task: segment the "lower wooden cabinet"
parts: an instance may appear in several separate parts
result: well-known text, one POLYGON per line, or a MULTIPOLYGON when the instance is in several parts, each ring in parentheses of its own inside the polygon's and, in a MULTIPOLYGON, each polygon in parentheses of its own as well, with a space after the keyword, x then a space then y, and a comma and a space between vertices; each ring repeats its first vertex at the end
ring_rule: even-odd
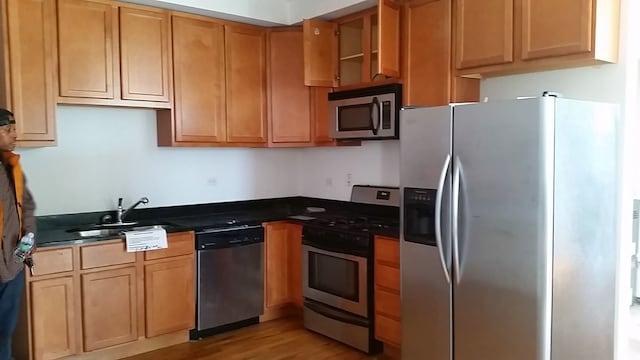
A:
POLYGON ((272 222, 264 224, 265 232, 265 276, 264 281, 265 297, 265 319, 272 319, 280 316, 275 313, 282 309, 293 305, 301 309, 303 300, 302 291, 302 225, 285 222, 272 222))
POLYGON ((284 222, 276 222, 265 225, 265 244, 264 248, 265 260, 265 281, 264 285, 265 293, 265 309, 281 306, 289 303, 289 270, 287 266, 287 259, 289 254, 287 240, 288 242, 288 223, 284 222))
POLYGON ((158 261, 145 265, 145 301, 146 323, 146 336, 151 337, 181 330, 193 328, 195 319, 195 295, 194 286, 195 272, 193 255, 166 261, 158 261))
POLYGON ((401 311, 400 288, 400 272, 399 239, 380 236, 376 236, 374 245, 375 249, 374 277, 375 289, 375 338, 400 349, 401 339, 401 311))
POLYGON ((289 276, 289 295, 291 303, 300 309, 302 309, 303 303, 303 292, 302 285, 303 281, 302 276, 303 272, 302 263, 302 225, 296 224, 289 224, 287 236, 288 236, 288 246, 289 254, 288 258, 289 276))
POLYGON ((116 358, 122 354, 133 354, 187 341, 189 329, 193 328, 195 319, 195 289, 194 232, 168 233, 168 249, 127 254, 123 240, 117 239, 82 245, 38 249, 34 255, 37 266, 33 275, 27 273, 26 315, 20 320, 15 336, 19 348, 15 351, 17 358, 27 360, 52 360, 74 355, 108 359, 116 358), (163 335, 170 336, 144 344, 145 334, 147 338, 163 335))
POLYGON ((43 280, 32 281, 29 285, 28 291, 30 292, 31 304, 30 308, 33 331, 33 355, 35 359, 55 359, 76 354, 76 320, 78 315, 75 311, 74 300, 74 283, 72 275, 63 277, 43 280))
POLYGON ((84 351, 91 351, 136 340, 138 336, 137 317, 136 268, 132 267, 101 271, 82 275, 82 287, 81 285, 83 312, 82 316, 84 351))

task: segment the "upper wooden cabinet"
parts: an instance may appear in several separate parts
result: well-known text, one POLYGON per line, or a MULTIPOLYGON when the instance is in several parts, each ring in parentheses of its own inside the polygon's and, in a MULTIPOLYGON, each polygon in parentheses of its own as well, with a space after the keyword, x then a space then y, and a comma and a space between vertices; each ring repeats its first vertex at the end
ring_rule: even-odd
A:
POLYGON ((477 101, 479 97, 479 80, 455 77, 452 72, 451 58, 452 46, 452 13, 452 5, 451 0, 424 0, 406 3, 403 8, 403 38, 402 57, 404 62, 402 67, 403 93, 403 104, 413 106, 438 106, 456 102, 477 101))
POLYGON ((336 146, 336 141, 329 136, 329 130, 328 95, 332 88, 315 86, 311 87, 304 86, 304 76, 306 68, 303 58, 304 46, 303 33, 300 28, 290 28, 270 31, 269 37, 268 65, 269 71, 269 147, 336 146))
POLYGON ((317 145, 335 145, 336 143, 334 139, 330 135, 329 128, 331 120, 329 114, 328 94, 333 90, 329 87, 311 87, 311 120, 313 124, 313 142, 317 145))
POLYGON ((266 83, 266 35, 265 30, 253 27, 237 25, 225 25, 225 55, 226 77, 227 133, 227 142, 234 143, 254 143, 265 144, 267 140, 266 83))
POLYGON ((57 81, 55 62, 57 51, 56 24, 56 0, 9 0, 1 2, 2 30, 3 43, 1 48, 2 52, 0 70, 0 104, 14 113, 16 120, 18 147, 41 146, 51 146, 56 144, 56 131, 55 108, 57 81))
POLYGON ((120 7, 120 52, 121 64, 122 98, 128 100, 137 100, 166 102, 170 100, 169 90, 170 66, 169 26, 170 21, 168 12, 157 10, 142 9, 138 8, 120 7))
POLYGON ((456 15, 456 67, 460 69, 511 62, 513 58, 513 0, 485 0, 481 1, 467 0, 457 0, 456 15))
POLYGON ((377 21, 378 26, 372 26, 372 38, 371 43, 372 51, 372 67, 371 65, 372 80, 376 75, 380 74, 396 78, 400 77, 400 43, 401 7, 392 0, 379 0, 378 4, 377 21))
POLYGON ((158 120, 159 145, 170 145, 176 142, 187 143, 191 142, 208 144, 217 143, 224 143, 226 139, 226 101, 224 28, 222 24, 202 19, 177 16, 173 15, 173 44, 175 91, 175 103, 173 120, 170 112, 160 112, 158 120), (166 115, 166 120, 160 117, 166 115))
POLYGON ((400 6, 391 0, 378 0, 378 7, 341 18, 333 22, 326 22, 318 20, 305 20, 303 25, 305 42, 305 84, 309 86, 317 86, 332 87, 350 85, 370 82, 376 80, 380 74, 389 77, 399 77, 400 71, 400 6))
POLYGON ((168 108, 170 91, 169 62, 169 18, 166 11, 131 5, 119 7, 117 3, 104 0, 58 0, 59 72, 60 81, 58 102, 63 103, 168 108))
POLYGON ((275 146, 308 145, 312 140, 312 130, 310 112, 310 88, 304 85, 303 35, 300 27, 281 31, 272 31, 269 35, 269 49, 268 54, 270 114, 269 119, 269 146, 275 146))
POLYGON ((481 3, 469 0, 456 0, 454 12, 456 49, 455 62, 459 75, 476 77, 536 71, 549 69, 580 66, 617 61, 619 21, 619 0, 488 0, 481 3))
POLYGON ((304 44, 304 64, 305 68, 304 79, 305 86, 314 86, 333 87, 338 86, 337 77, 337 64, 336 60, 338 56, 336 36, 337 24, 319 20, 304 20, 303 24, 304 44))
MULTIPOLYGON (((525 60, 545 57, 566 55, 590 52, 593 45, 592 41, 593 35, 594 13, 596 0, 575 0, 571 1, 541 0, 522 0, 521 31, 522 31, 521 40, 522 47, 521 58, 525 60)), ((598 1, 602 7, 603 1, 598 1)))
POLYGON ((164 146, 245 146, 262 147, 267 143, 266 32, 259 28, 248 26, 226 24, 200 16, 177 14, 173 16, 173 61, 175 88, 175 112, 158 111, 158 144, 164 146))

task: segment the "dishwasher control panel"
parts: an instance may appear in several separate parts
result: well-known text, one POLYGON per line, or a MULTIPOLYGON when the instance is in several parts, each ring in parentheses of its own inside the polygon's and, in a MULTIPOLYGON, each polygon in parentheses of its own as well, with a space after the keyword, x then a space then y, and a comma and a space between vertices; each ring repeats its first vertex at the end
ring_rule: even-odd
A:
POLYGON ((219 228, 207 229, 196 232, 196 250, 201 250, 227 248, 247 245, 264 242, 264 228, 260 225, 254 225, 252 226, 244 225, 225 228, 219 228))

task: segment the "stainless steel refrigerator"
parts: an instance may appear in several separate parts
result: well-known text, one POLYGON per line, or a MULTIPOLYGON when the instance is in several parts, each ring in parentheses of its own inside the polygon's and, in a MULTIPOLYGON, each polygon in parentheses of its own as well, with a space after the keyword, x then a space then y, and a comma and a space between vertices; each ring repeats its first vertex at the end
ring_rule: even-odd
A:
POLYGON ((408 360, 536 360, 613 359, 614 341, 615 274, 617 255, 620 146, 617 106, 551 97, 534 98, 425 108, 402 109, 400 119, 401 167, 401 246, 402 358, 408 360))

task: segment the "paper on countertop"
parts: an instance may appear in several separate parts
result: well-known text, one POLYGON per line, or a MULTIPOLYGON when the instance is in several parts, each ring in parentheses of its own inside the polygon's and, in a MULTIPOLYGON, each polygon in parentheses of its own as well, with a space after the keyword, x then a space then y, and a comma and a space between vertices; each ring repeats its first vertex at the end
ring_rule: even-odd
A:
POLYGON ((129 231, 125 232, 127 252, 132 252, 152 250, 167 248, 168 247, 167 240, 167 235, 165 229, 161 228, 156 229, 129 231))

